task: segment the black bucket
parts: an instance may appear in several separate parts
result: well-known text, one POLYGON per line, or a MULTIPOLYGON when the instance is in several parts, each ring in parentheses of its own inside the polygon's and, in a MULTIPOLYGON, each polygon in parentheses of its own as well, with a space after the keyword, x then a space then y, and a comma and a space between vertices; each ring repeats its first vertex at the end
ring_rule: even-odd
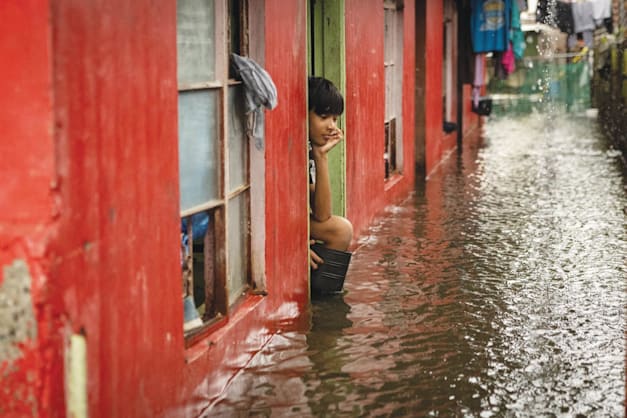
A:
POLYGON ((472 111, 477 114, 483 116, 488 116, 491 114, 492 110, 492 99, 488 97, 483 97, 479 99, 477 106, 475 106, 474 100, 472 103, 472 111))
POLYGON ((311 246, 312 250, 322 258, 324 262, 318 265, 317 270, 311 270, 311 276, 310 280, 312 293, 321 294, 336 293, 342 291, 344 282, 351 258, 352 253, 330 249, 319 243, 316 243, 311 246))

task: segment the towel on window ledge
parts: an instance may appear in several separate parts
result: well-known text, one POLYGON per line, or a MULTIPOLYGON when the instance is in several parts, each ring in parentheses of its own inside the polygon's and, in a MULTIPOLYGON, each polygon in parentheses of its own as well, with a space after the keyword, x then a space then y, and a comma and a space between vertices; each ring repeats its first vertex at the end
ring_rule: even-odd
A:
POLYGON ((241 79, 244 85, 246 108, 246 114, 252 113, 252 118, 249 118, 249 126, 247 126, 247 134, 255 139, 255 146, 260 150, 264 148, 263 139, 263 114, 261 107, 263 106, 271 110, 277 106, 277 91, 274 83, 268 72, 252 59, 231 53, 233 67, 236 73, 241 79))

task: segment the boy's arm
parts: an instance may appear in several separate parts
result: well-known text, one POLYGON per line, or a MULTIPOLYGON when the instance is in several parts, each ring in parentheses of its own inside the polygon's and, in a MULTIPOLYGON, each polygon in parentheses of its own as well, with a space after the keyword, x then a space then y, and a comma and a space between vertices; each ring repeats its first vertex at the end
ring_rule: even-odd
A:
POLYGON ((312 210, 312 215, 315 220, 319 222, 323 222, 327 220, 331 217, 331 194, 329 173, 328 164, 328 154, 321 149, 324 147, 319 147, 313 146, 313 157, 316 168, 316 173, 315 186, 313 187, 312 210))

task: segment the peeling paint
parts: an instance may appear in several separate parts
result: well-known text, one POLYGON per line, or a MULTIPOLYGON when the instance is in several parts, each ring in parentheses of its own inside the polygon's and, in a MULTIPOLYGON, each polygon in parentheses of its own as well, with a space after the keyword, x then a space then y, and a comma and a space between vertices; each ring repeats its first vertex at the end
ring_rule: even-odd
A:
POLYGON ((0 362, 10 362, 21 357, 20 343, 35 339, 37 335, 37 328, 34 314, 31 291, 31 278, 26 261, 17 258, 12 264, 3 266, 3 277, 0 287, 0 362))
POLYGON ((88 416, 87 409, 87 345, 85 335, 73 334, 70 339, 66 354, 66 380, 67 384, 66 391, 66 396, 67 416, 74 418, 85 418, 88 416))

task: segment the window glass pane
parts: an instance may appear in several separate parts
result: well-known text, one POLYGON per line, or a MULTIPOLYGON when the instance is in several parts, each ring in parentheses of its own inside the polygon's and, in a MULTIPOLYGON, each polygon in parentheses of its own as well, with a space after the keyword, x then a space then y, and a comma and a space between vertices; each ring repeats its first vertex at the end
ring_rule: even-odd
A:
POLYGON ((181 210, 185 210, 213 199, 219 199, 219 176, 220 158, 217 121, 220 116, 218 94, 218 90, 186 91, 179 93, 179 160, 180 182, 180 200, 181 210))
POLYGON ((388 9, 384 9, 384 15, 385 31, 384 40, 385 44, 384 51, 384 60, 387 62, 393 60, 394 54, 393 48, 394 42, 394 36, 395 32, 394 27, 394 17, 395 11, 388 9))
POLYGON ((178 77, 179 85, 193 83, 210 81, 215 79, 215 16, 213 0, 177 0, 177 33, 178 77))
POLYGON ((240 46, 241 42, 241 28, 240 21, 241 17, 240 4, 240 0, 229 0, 229 31, 230 37, 229 52, 239 54, 237 55, 242 55, 240 46))
POLYGON ((245 120, 244 94, 242 85, 229 87, 228 96, 228 149, 229 153, 228 157, 229 161, 228 167, 229 171, 229 191, 233 190, 240 186, 248 183, 247 176, 248 162, 248 143, 245 133, 245 120))
POLYGON ((395 57, 395 10, 386 8, 384 11, 385 21, 384 53, 385 55, 384 59, 385 63, 384 68, 385 74, 385 119, 386 121, 393 117, 395 113, 394 105, 393 86, 394 88, 396 66, 395 57))
POLYGON ((388 66, 384 68, 385 74, 385 119, 386 121, 394 116, 394 99, 393 94, 394 76, 395 66, 388 66))
POLYGON ((236 301, 245 289, 248 283, 249 261, 249 219, 248 200, 249 192, 247 191, 238 195, 229 201, 228 207, 227 226, 228 247, 229 261, 229 272, 228 283, 229 305, 236 301))

